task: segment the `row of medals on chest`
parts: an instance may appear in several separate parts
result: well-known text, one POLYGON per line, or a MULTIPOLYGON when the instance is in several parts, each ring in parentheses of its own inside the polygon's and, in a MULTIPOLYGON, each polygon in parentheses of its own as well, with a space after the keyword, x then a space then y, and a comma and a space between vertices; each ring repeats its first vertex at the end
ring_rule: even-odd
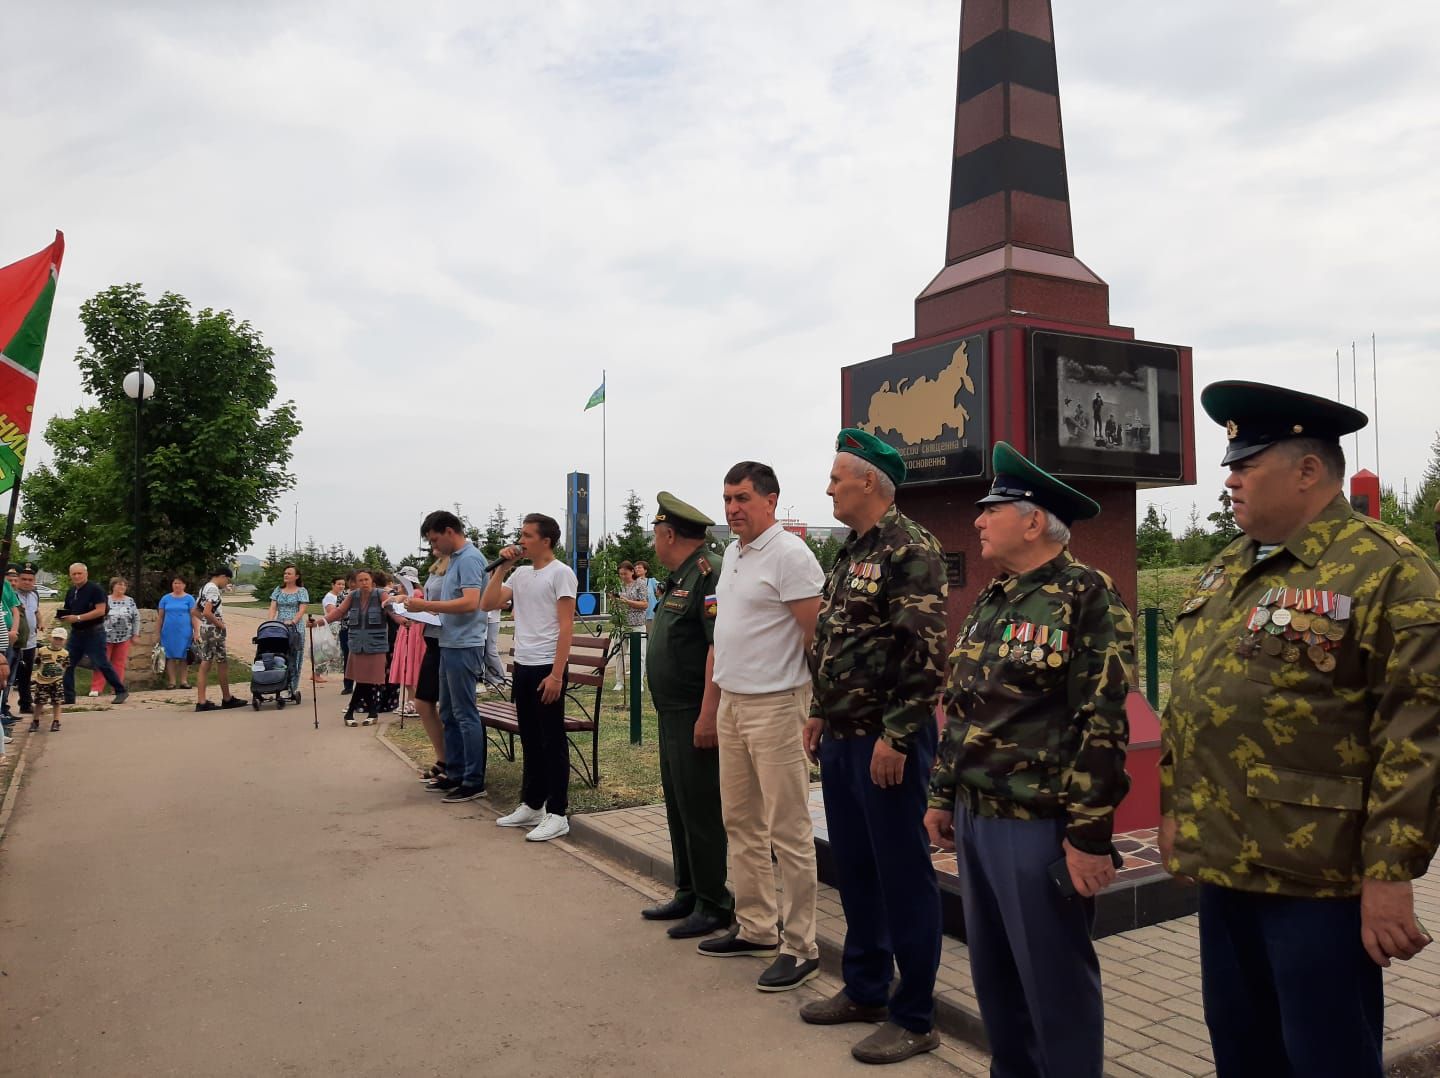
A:
POLYGON ((1063 655, 1070 643, 1070 634, 1066 631, 1026 622, 1005 625, 997 654, 1002 658, 1024 665, 1058 667, 1064 662, 1063 655))
POLYGON ((872 562, 856 562, 851 565, 848 580, 850 590, 864 592, 870 594, 877 594, 879 589, 880 564, 872 562))
POLYGON ((1286 663, 1297 663, 1303 654, 1322 672, 1329 673, 1338 664, 1332 652, 1345 638, 1352 605, 1351 596, 1314 589, 1288 588, 1272 588, 1264 594, 1248 616, 1244 634, 1237 640, 1236 653, 1247 660, 1259 652, 1279 657, 1286 663))

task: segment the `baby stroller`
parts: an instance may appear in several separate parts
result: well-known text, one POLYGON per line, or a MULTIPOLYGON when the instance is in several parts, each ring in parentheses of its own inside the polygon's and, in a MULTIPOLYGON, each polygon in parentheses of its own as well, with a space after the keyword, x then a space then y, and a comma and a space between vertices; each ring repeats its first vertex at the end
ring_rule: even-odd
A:
POLYGON ((288 667, 291 635, 290 627, 277 619, 260 623, 253 641, 257 646, 252 669, 250 688, 252 707, 258 711, 265 695, 273 696, 278 709, 283 709, 287 702, 299 703, 302 699, 299 691, 291 693, 289 689, 290 671, 288 667))

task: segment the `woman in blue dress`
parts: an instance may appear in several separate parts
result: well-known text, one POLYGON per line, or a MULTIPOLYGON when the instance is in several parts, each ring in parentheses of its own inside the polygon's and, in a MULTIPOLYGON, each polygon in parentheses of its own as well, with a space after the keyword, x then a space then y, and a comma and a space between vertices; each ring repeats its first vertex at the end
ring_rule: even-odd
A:
POLYGON ((166 688, 190 688, 188 681, 188 653, 192 644, 194 631, 192 613, 197 600, 186 592, 186 581, 177 575, 172 581, 172 590, 159 601, 161 645, 165 656, 166 688))
POLYGON ((298 568, 293 565, 286 565, 283 571, 283 583, 272 591, 267 620, 280 620, 288 626, 290 631, 290 645, 288 658, 290 695, 294 697, 298 690, 304 654, 304 637, 300 625, 306 614, 309 601, 308 590, 302 586, 302 580, 298 568))

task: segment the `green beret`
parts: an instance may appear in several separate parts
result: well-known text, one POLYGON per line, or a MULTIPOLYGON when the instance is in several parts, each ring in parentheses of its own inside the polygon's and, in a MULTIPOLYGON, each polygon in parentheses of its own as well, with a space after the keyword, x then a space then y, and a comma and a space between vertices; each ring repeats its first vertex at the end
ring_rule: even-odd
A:
POLYGON ((982 505, 1021 501, 1031 502, 1050 512, 1068 527, 1077 521, 1092 519, 1100 513, 1100 506, 1092 499, 1057 479, 1028 460, 1005 441, 997 441, 992 450, 992 469, 994 476, 989 493, 975 504, 982 505))
POLYGON ((872 434, 856 428, 845 428, 837 436, 836 451, 853 454, 873 465, 890 478, 897 487, 903 482, 907 473, 906 463, 895 448, 872 434))
POLYGON ((657 495, 658 509, 652 523, 686 524, 703 529, 714 526, 715 522, 706 515, 667 491, 662 491, 657 495))
POLYGON ((1228 465, 1255 455, 1277 442, 1299 437, 1312 438, 1338 445, 1341 437, 1365 427, 1369 418, 1359 410, 1332 400, 1268 384, 1232 380, 1211 383, 1201 393, 1201 406, 1215 422, 1225 427, 1229 443, 1221 465, 1228 465))

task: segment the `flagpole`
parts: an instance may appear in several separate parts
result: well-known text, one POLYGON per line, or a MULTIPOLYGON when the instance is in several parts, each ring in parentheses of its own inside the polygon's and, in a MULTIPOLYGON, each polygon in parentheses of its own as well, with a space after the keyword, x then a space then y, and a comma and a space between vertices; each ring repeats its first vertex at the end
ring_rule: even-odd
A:
POLYGON ((0 567, 7 566, 10 561, 20 493, 20 476, 18 473, 14 478, 3 540, 0 544, 0 567))
POLYGON ((608 538, 607 506, 608 490, 608 439, 607 416, 607 372, 602 368, 602 512, 602 537, 608 538))

